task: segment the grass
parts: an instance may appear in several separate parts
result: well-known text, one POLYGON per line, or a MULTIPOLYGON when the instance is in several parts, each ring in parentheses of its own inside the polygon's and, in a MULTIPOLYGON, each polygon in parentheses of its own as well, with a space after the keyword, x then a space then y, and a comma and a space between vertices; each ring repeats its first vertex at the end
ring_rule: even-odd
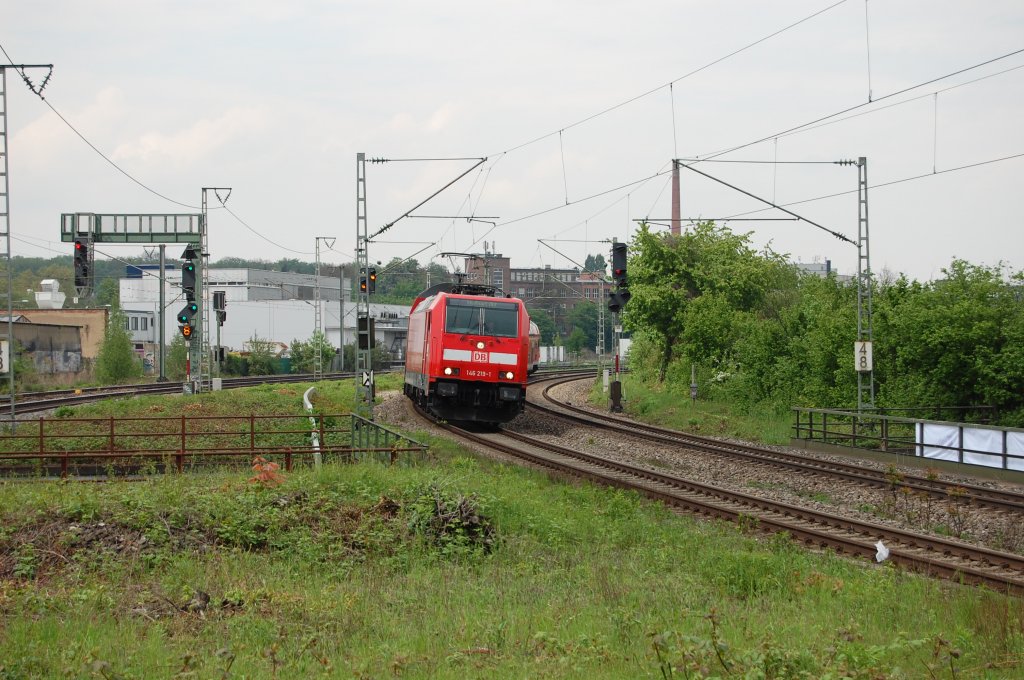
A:
MULTIPOLYGON (((1019 677, 1024 670, 1024 608, 1020 600, 909 575, 894 568, 808 552, 782 536, 766 538, 732 525, 693 520, 623 491, 551 481, 541 473, 479 459, 443 440, 433 440, 430 457, 401 466, 360 463, 278 473, 281 481, 246 470, 152 477, 143 482, 69 483, 0 483, 0 678, 300 678, 313 677, 494 678, 917 677, 928 678, 1019 677)), ((272 387, 227 393, 235 402, 280 413, 303 388, 272 387)), ((323 387, 325 413, 345 408, 352 386, 323 387)), ((225 395, 169 401, 218 413, 225 395)))
POLYGON ((783 537, 762 539, 721 523, 697 522, 620 491, 554 482, 538 473, 479 460, 437 441, 433 460, 416 466, 342 465, 287 474, 279 487, 250 482, 250 472, 161 476, 139 483, 2 484, 0 495, 0 678, 43 677, 597 677, 930 677, 953 677, 1013 677, 1023 669, 1022 603, 985 592, 913 577, 892 569, 806 552, 783 537), (441 531, 436 519, 461 503, 469 510, 441 531), (472 528, 491 527, 490 540, 472 528))
MULTIPOLYGON (((629 415, 648 423, 701 435, 716 437, 731 437, 769 444, 789 444, 792 430, 792 417, 788 412, 781 414, 767 407, 742 408, 730 403, 702 398, 691 401, 688 390, 667 384, 653 384, 641 382, 628 374, 621 374, 624 410, 629 415)), ((597 380, 591 393, 590 402, 598 406, 608 406, 608 397, 597 380)))

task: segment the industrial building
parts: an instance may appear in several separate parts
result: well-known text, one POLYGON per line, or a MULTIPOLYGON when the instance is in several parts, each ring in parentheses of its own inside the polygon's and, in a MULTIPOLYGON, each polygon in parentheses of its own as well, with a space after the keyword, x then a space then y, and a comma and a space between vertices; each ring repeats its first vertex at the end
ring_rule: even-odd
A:
MULTIPOLYGON (((212 309, 206 310, 210 316, 210 344, 233 350, 243 350, 252 338, 268 340, 279 345, 288 345, 294 340, 308 341, 315 330, 317 297, 319 299, 321 326, 329 342, 335 347, 356 342, 356 303, 351 298, 350 280, 295 273, 241 268, 211 268, 207 274, 209 298, 212 302, 213 291, 223 291, 225 295, 225 321, 219 327, 212 309)), ((137 313, 150 313, 159 318, 160 282, 158 265, 130 266, 119 287, 121 307, 130 318, 137 313)), ((370 304, 370 316, 375 319, 377 342, 400 359, 403 350, 409 309, 404 305, 370 304)), ((181 267, 168 265, 165 270, 164 295, 164 319, 165 341, 169 344, 178 333, 177 312, 186 303, 181 289, 181 267)))

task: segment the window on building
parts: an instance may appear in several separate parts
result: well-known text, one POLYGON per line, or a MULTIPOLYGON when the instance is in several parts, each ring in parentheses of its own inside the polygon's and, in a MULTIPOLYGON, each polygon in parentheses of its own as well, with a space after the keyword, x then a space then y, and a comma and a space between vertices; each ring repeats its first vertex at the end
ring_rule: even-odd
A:
POLYGON ((148 319, 145 317, 141 317, 140 320, 140 330, 143 331, 147 331, 148 329, 148 319))
POLYGON ((137 317, 130 317, 131 326, 131 330, 136 332, 139 328, 138 327, 139 318, 137 317))
POLYGON ((498 288, 503 288, 504 284, 503 277, 503 270, 497 269, 492 274, 492 281, 494 286, 498 288))

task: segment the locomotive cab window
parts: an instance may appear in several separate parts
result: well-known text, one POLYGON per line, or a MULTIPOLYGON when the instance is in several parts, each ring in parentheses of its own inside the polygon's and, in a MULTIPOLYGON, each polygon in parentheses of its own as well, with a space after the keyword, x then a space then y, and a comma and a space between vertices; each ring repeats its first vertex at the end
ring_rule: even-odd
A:
POLYGON ((450 298, 447 302, 445 328, 446 333, 473 334, 502 337, 514 337, 518 336, 519 308, 516 303, 487 300, 471 300, 450 298))

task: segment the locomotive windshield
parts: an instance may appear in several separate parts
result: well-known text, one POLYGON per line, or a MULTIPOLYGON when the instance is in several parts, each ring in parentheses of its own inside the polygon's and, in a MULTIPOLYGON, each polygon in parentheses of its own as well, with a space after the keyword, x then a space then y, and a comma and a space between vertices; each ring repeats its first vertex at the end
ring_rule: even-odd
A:
POLYGON ((448 298, 447 303, 445 329, 447 333, 472 334, 503 337, 518 337, 519 305, 512 302, 502 302, 484 299, 468 299, 448 298))

